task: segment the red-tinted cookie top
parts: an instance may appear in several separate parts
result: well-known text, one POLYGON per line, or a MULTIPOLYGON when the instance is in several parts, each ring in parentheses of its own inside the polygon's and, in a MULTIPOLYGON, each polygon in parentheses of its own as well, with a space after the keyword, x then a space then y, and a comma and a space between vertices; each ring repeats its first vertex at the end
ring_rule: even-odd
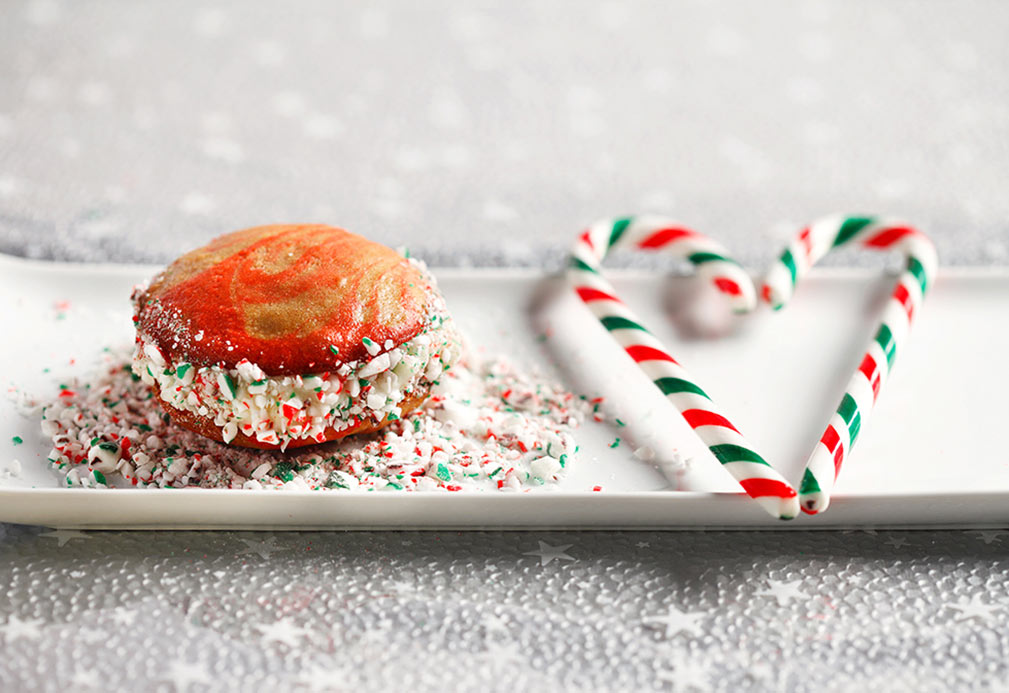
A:
POLYGON ((269 375, 301 374, 327 371, 338 363, 371 358, 363 341, 366 337, 382 345, 388 339, 398 346, 422 331, 428 320, 431 288, 423 272, 390 248, 343 230, 321 225, 272 225, 229 233, 177 259, 134 296, 137 331, 156 344, 167 360, 232 368, 244 358, 258 365, 269 375))

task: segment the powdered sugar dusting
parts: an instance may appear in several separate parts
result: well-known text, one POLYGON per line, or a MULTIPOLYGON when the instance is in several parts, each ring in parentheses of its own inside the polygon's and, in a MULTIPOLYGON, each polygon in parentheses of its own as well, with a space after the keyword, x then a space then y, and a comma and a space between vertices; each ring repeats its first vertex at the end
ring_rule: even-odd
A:
POLYGON ((520 491, 539 486, 552 486, 563 476, 577 449, 573 433, 591 408, 587 403, 556 385, 520 372, 504 359, 481 360, 470 356, 443 375, 425 406, 377 433, 292 453, 264 452, 226 446, 171 424, 149 388, 132 374, 126 354, 108 354, 104 368, 95 376, 63 385, 57 398, 42 407, 42 431, 54 441, 49 461, 65 478, 67 486, 100 487, 130 485, 143 486, 266 489, 408 490, 439 491, 484 490, 520 491))

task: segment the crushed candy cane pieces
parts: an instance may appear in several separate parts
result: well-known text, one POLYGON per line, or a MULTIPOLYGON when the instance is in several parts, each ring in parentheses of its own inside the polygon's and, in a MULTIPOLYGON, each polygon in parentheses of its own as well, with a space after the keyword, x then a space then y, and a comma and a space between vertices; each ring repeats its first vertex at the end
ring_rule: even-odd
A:
MULTIPOLYGON (((61 385, 59 392, 42 406, 42 433, 53 441, 48 462, 63 475, 67 486, 99 487, 112 486, 372 491, 376 490, 421 491, 501 490, 514 492, 556 483, 565 473, 578 448, 572 433, 599 402, 588 402, 539 377, 521 373, 506 361, 466 359, 441 375, 425 405, 378 432, 291 453, 252 450, 224 445, 172 424, 150 388, 131 371, 129 355, 109 351, 103 369, 94 377, 61 385)), ((307 403, 293 396, 284 403, 284 411, 297 418, 307 403)), ((225 431, 231 438, 238 430, 225 431)))

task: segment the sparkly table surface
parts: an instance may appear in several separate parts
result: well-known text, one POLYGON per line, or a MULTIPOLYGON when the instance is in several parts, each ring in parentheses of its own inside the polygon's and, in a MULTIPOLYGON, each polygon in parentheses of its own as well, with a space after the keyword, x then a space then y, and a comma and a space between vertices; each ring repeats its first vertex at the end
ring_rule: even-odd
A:
MULTIPOLYGON (((1009 5, 998 2, 585 3, 411 3, 389 0, 364 8, 351 4, 21 2, 6 0, 0 25, 0 252, 61 260, 162 262, 222 231, 274 220, 330 220, 391 244, 405 244, 435 264, 557 266, 574 231, 596 217, 632 211, 666 212, 721 239, 748 265, 762 268, 799 225, 825 212, 866 210, 905 215, 933 234, 946 265, 1009 265, 1009 43, 1009 5)), ((0 525, 0 690, 746 690, 1009 690, 1009 531, 896 532, 360 532, 354 533, 80 532, 0 525)), ((879 262, 853 253, 837 263, 879 262)))

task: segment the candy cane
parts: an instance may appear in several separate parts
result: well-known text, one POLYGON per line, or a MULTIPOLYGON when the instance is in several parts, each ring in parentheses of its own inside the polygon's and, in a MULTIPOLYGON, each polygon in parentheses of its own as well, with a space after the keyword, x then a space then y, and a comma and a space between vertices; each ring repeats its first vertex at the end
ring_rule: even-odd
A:
POLYGON ((797 492, 750 445, 683 368, 668 354, 659 340, 646 329, 638 318, 616 294, 614 287, 601 275, 601 262, 611 248, 618 245, 647 249, 663 249, 691 261, 699 275, 711 281, 728 299, 737 313, 754 309, 756 298, 751 279, 741 267, 727 257, 723 247, 709 238, 660 217, 638 216, 597 222, 581 235, 572 252, 567 275, 579 296, 627 353, 675 407, 723 466, 740 484, 744 491, 775 517, 789 520, 798 514, 797 492))
POLYGON ((890 219, 871 217, 834 217, 821 220, 803 230, 789 246, 768 273, 762 288, 762 298, 776 309, 783 307, 791 297, 797 282, 821 258, 838 246, 856 242, 867 248, 899 251, 907 257, 906 267, 899 276, 893 293, 884 310, 881 323, 858 368, 850 379, 840 404, 808 461, 799 489, 800 506, 805 513, 814 514, 824 511, 829 505, 831 492, 842 464, 849 454, 879 394, 882 381, 889 377, 897 353, 902 352, 912 320, 934 278, 938 262, 934 246, 928 237, 905 223, 890 219))

